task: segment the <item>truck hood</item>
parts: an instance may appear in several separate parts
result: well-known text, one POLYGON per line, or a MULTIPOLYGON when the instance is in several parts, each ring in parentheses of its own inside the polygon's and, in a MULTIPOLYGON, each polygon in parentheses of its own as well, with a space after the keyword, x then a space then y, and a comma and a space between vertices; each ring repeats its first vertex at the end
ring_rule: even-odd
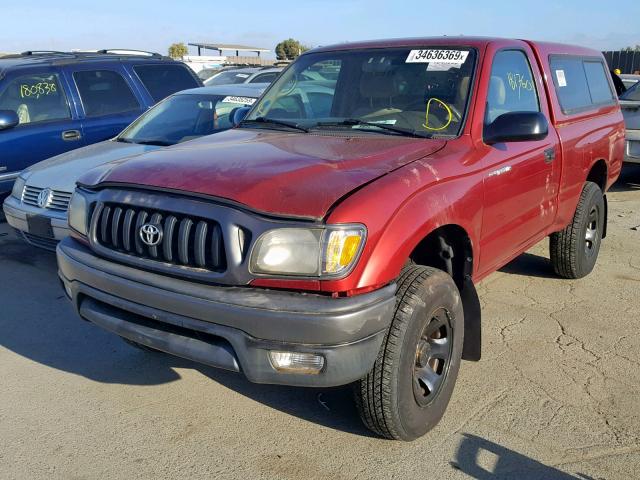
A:
POLYGON ((446 141, 364 133, 356 135, 326 134, 303 134, 253 129, 234 129, 219 134, 112 163, 87 174, 78 182, 90 187, 125 184, 201 194, 229 200, 267 214, 318 219, 323 218, 333 204, 351 191, 393 170, 438 151, 445 145, 446 141))
POLYGON ((40 162, 30 167, 23 173, 28 185, 43 188, 48 188, 68 192, 72 192, 79 177, 93 168, 112 161, 157 149, 162 147, 119 142, 108 140, 70 151, 40 162))

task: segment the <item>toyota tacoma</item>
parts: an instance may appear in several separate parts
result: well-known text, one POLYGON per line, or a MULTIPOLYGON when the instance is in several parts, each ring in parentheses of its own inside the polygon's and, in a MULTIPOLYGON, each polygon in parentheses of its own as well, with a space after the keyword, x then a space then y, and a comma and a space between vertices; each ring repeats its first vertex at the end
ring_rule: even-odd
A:
POLYGON ((441 420, 451 396, 462 359, 479 360, 481 349, 481 312, 475 284, 548 236, 551 263, 558 276, 575 280, 592 272, 606 230, 607 210, 606 192, 619 175, 624 153, 625 133, 622 115, 604 59, 599 52, 579 47, 519 40, 445 37, 363 42, 322 47, 305 53, 289 66, 253 106, 234 115, 235 129, 96 168, 81 178, 70 202, 69 223, 73 234, 58 245, 59 277, 80 316, 142 348, 162 351, 243 374, 252 382, 321 387, 353 384, 356 403, 366 426, 383 437, 404 440, 419 438, 441 420))

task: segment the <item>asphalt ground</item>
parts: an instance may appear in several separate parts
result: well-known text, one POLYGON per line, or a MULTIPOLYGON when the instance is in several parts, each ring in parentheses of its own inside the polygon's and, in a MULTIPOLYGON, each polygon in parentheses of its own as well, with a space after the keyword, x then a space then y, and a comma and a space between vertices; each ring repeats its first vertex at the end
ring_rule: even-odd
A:
POLYGON ((278 479, 543 479, 640 479, 640 275, 640 167, 627 167, 610 195, 610 227, 595 271, 585 279, 572 282, 555 277, 548 262, 547 242, 542 242, 479 285, 484 317, 484 357, 480 363, 463 363, 453 398, 443 421, 428 435, 410 444, 374 438, 359 422, 348 387, 318 390, 249 384, 241 375, 219 371, 164 354, 144 353, 124 343, 119 338, 77 318, 57 283, 55 255, 26 245, 13 234, 5 222, 0 227, 0 479, 116 479, 155 478, 278 479))

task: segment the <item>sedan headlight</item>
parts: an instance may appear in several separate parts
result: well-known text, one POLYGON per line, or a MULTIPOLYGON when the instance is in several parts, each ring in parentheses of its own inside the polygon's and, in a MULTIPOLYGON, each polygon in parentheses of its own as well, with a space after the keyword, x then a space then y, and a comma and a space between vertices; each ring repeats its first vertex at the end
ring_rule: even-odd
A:
POLYGON ((285 228, 270 230, 264 233, 257 241, 252 251, 250 265, 251 271, 256 274, 301 276, 314 277, 331 277, 343 275, 351 269, 357 260, 364 244, 366 233, 365 227, 361 225, 335 225, 322 228, 285 228))
POLYGON ((22 196, 24 188, 26 183, 25 179, 20 176, 16 178, 16 179, 13 186, 11 195, 16 198, 20 200, 22 199, 22 196))
POLYGON ((79 233, 86 236, 87 234, 87 224, 88 202, 85 196, 80 191, 76 190, 73 194, 70 201, 68 211, 68 221, 70 227, 79 233))

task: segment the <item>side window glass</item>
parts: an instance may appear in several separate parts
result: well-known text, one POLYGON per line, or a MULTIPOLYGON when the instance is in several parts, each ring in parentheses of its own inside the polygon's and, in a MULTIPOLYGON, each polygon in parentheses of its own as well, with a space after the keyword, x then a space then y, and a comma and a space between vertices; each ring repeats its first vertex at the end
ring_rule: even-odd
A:
POLYGON ((508 50, 497 53, 493 62, 487 99, 487 106, 485 116, 485 123, 488 124, 492 122, 499 116, 505 113, 518 111, 539 112, 540 110, 538 97, 530 65, 524 53, 518 50, 508 50))
POLYGON ((277 71, 272 73, 267 73, 259 75, 253 78, 249 83, 269 83, 273 82, 277 77, 278 75, 277 71))
POLYGON ((583 64, 582 58, 559 55, 550 57, 550 66, 555 89, 564 114, 568 114, 581 109, 588 108, 591 104, 591 98, 583 64))
POLYGON ((123 77, 118 72, 107 70, 100 70, 96 71, 80 71, 74 72, 73 76, 79 92, 86 115, 90 117, 121 113, 140 109, 140 106, 133 93, 123 77))
POLYGON ((69 106, 63 89, 60 84, 58 75, 54 73, 45 74, 31 74, 18 77, 9 82, 7 86, 0 94, 0 110, 14 110, 18 115, 20 124, 36 123, 71 118, 69 106))
POLYGON ((200 86, 192 74, 186 69, 189 68, 181 64, 173 65, 143 65, 135 66, 134 70, 154 100, 158 102, 168 96, 179 91, 200 86))
POLYGON ((596 105, 610 103, 615 99, 608 79, 609 73, 605 71, 604 64, 600 61, 585 61, 584 64, 588 87, 591 95, 592 103, 596 105))

